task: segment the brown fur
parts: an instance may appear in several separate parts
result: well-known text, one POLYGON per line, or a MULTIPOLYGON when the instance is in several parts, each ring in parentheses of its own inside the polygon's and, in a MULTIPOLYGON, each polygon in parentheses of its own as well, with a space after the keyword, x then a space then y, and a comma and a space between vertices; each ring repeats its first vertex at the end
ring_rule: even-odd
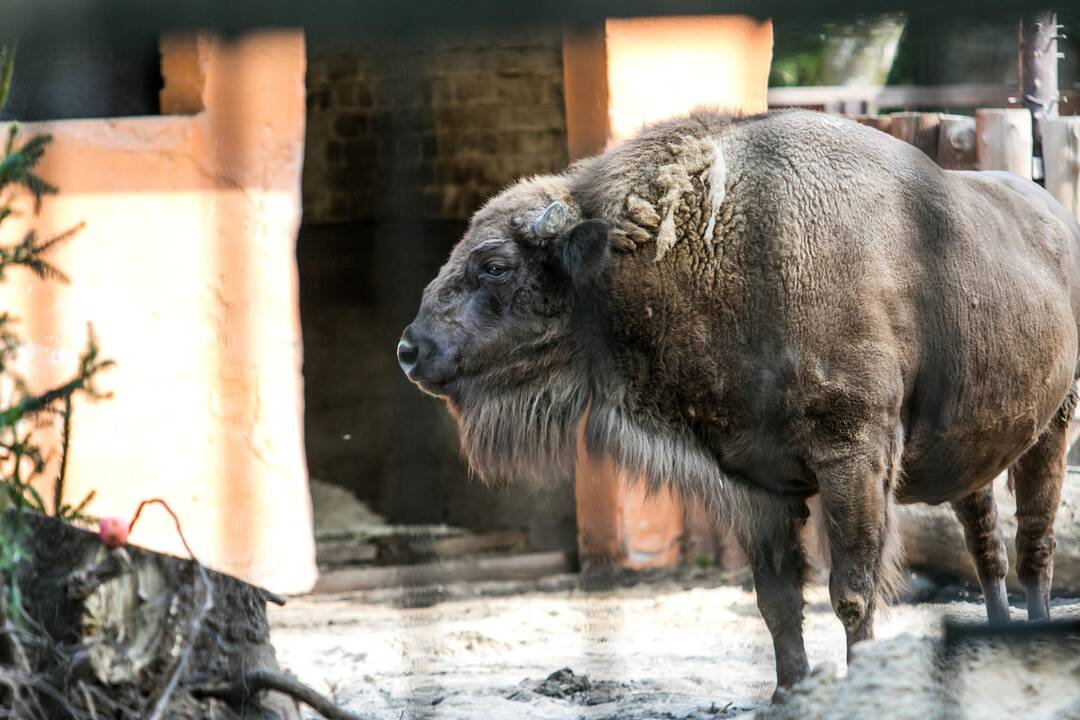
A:
MULTIPOLYGON (((898 585, 899 547, 891 511, 895 502, 943 502, 970 496, 1023 456, 1032 458, 1025 474, 1043 521, 1055 497, 1056 471, 1044 469, 1061 443, 1044 440, 1041 452, 1028 453, 1068 401, 1077 365, 1077 317, 1080 312, 1080 227, 1040 187, 1003 174, 942 171, 918 150, 871 129, 817 113, 789 112, 742 118, 703 111, 658 125, 559 176, 529 179, 509 188, 481 210, 426 295, 406 340, 427 348, 407 371, 423 388, 446 398, 460 423, 464 452, 481 477, 539 477, 573 463, 576 424, 588 407, 585 438, 589 453, 609 456, 652 488, 668 485, 703 502, 732 523, 751 556, 763 614, 776 642, 779 681, 784 685, 805 674, 798 592, 804 565, 793 529, 806 517, 806 498, 820 493, 833 561, 831 596, 851 642, 872 636, 873 609, 898 585), (488 273, 490 257, 512 269, 496 278, 488 273), (553 231, 551 217, 566 219, 553 231)), ((1031 584, 1043 593, 1047 523, 1029 522, 1031 584)))

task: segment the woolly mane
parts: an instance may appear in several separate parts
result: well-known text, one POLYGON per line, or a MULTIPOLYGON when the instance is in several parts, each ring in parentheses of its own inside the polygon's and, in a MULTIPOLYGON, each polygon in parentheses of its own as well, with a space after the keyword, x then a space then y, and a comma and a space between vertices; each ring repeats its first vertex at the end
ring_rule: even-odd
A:
POLYGON ((761 541, 779 542, 785 524, 798 518, 798 509, 764 490, 725 473, 718 463, 715 454, 689 429, 676 427, 632 413, 619 400, 619 392, 596 394, 600 400, 592 404, 586 426, 585 441, 590 457, 610 457, 631 482, 642 482, 649 494, 668 488, 690 503, 704 506, 714 518, 721 520, 744 541, 747 551, 752 554, 761 541))

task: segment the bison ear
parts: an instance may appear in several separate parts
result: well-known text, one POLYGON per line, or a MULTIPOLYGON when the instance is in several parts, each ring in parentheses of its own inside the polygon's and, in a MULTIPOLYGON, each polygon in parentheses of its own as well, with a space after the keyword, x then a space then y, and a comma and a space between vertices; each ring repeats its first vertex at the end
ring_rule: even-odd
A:
POLYGON ((591 284, 599 277, 607 263, 609 252, 609 226, 602 220, 591 219, 580 222, 570 229, 561 249, 562 264, 576 288, 582 288, 591 284))

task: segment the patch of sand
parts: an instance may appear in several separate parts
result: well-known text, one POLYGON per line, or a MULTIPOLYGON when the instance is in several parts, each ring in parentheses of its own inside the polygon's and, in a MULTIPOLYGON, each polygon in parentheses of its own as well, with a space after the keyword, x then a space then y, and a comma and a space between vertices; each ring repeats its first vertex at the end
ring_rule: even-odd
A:
MULTIPOLYGON (((363 716, 380 720, 418 718, 511 720, 644 719, 712 720, 757 710, 760 720, 909 717, 928 720, 927 707, 935 707, 933 644, 946 614, 973 622, 984 619, 981 603, 959 602, 900 605, 879 616, 876 640, 857 653, 850 680, 839 677, 845 666, 844 631, 831 610, 826 587, 808 588, 805 629, 807 649, 817 674, 780 706, 767 707, 775 683, 771 641, 748 586, 718 584, 715 579, 670 580, 598 592, 577 590, 571 575, 524 587, 520 584, 496 583, 443 589, 450 600, 426 607, 402 607, 374 594, 291 600, 285 608, 271 608, 272 637, 282 666, 363 716)), ((1032 708, 1034 700, 1058 687, 1044 657, 1042 669, 1018 671, 999 657, 982 670, 956 673, 963 682, 997 672, 991 683, 1004 694, 1021 695, 1017 707, 1032 708)), ((970 705, 999 707, 978 682, 962 695, 970 705)), ((1080 601, 1058 602, 1054 616, 1080 615, 1080 601)), ((986 661, 970 655, 971 667, 986 661)), ((977 717, 1004 716, 995 711, 977 717)))

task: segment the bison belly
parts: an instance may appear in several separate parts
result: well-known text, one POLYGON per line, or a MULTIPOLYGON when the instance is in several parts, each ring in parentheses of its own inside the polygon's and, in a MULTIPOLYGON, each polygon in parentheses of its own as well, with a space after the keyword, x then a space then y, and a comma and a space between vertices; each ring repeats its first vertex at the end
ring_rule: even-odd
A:
MULTIPOLYGON (((1048 333, 1044 340, 1023 350, 1016 348, 1003 352, 993 361, 971 359, 966 363, 953 363, 936 378, 916 386, 908 411, 901 483, 896 497, 902 503, 919 502, 935 504, 959 498, 986 485, 1016 461, 1038 439, 1056 413, 1060 411, 1071 389, 1077 360, 1076 332, 1048 333), (979 373, 955 373, 957 367, 968 368, 982 366, 979 373)), ((1071 314, 1056 327, 1073 329, 1071 314)))

